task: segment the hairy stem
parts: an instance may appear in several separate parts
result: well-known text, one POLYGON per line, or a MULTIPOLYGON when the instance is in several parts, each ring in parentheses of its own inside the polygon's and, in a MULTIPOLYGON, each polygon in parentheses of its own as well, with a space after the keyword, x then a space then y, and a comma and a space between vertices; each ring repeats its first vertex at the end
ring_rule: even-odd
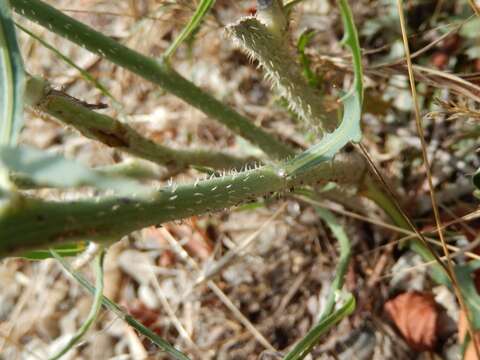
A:
POLYGON ((137 157, 151 161, 155 163, 173 168, 184 168, 190 165, 210 167, 218 169, 240 168, 253 160, 244 159, 223 153, 207 150, 183 150, 166 147, 146 138, 128 125, 106 115, 90 110, 86 105, 64 93, 50 88, 45 81, 42 89, 38 84, 41 80, 37 78, 30 78, 27 84, 27 91, 32 93, 36 90, 36 100, 32 105, 34 109, 52 116, 64 124, 72 126, 85 136, 103 143, 108 146, 125 152, 137 157), (42 95, 37 94, 39 87, 42 95))
POLYGON ((88 26, 64 14, 53 7, 39 0, 11 0, 11 5, 16 12, 94 53, 99 55, 120 66, 125 68, 158 85, 167 91, 177 96, 227 127, 235 133, 243 137, 259 147, 267 154, 276 158, 283 158, 293 154, 293 150, 262 129, 256 126, 246 118, 234 110, 213 97, 176 72, 167 64, 141 54, 94 30, 88 26))
POLYGON ((243 50, 252 58, 258 61, 265 71, 267 79, 273 83, 283 97, 287 98, 290 109, 294 112, 307 124, 314 129, 320 131, 333 131, 338 123, 335 118, 328 116, 322 104, 322 98, 320 93, 309 85, 303 75, 300 66, 295 62, 291 52, 286 44, 285 39, 271 32, 267 25, 252 17, 242 19, 238 22, 227 27, 227 31, 234 40, 239 43, 243 50))
POLYGON ((365 169, 363 163, 358 160, 358 155, 340 156, 333 162, 325 162, 316 168, 295 177, 287 177, 283 169, 273 166, 266 166, 256 169, 201 181, 188 185, 166 187, 151 194, 148 198, 108 196, 65 202, 44 201, 39 199, 17 195, 0 203, 0 257, 10 256, 24 250, 38 248, 76 239, 86 239, 100 241, 105 241, 120 237, 133 231, 142 228, 205 213, 217 211, 250 201, 254 201, 259 197, 290 190, 299 185, 320 183, 334 181, 345 184, 351 183, 355 184, 361 182, 365 169))

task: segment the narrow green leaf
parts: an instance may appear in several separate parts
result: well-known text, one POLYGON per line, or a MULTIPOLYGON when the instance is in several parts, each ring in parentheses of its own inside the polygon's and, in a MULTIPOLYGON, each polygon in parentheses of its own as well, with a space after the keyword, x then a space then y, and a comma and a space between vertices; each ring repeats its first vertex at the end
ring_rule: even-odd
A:
POLYGON ((480 296, 477 291, 476 286, 474 282, 472 277, 472 273, 480 268, 480 261, 473 261, 463 265, 459 265, 455 266, 455 273, 461 291, 469 309, 473 326, 475 330, 480 330, 480 296))
POLYGON ((292 11, 295 6, 304 1, 305 0, 293 0, 289 1, 284 4, 284 8, 287 14, 288 14, 292 11))
MULTIPOLYGON (((63 257, 71 257, 76 256, 80 254, 86 250, 87 246, 87 242, 83 241, 76 242, 63 244, 53 247, 53 250, 59 255, 63 257)), ((38 250, 30 251, 24 254, 21 254, 20 257, 29 260, 44 260, 52 257, 51 249, 49 250, 38 250)))
MULTIPOLYGON (((63 348, 62 348, 53 356, 48 359, 53 360, 58 360, 77 344, 83 337, 90 328, 97 318, 102 305, 104 283, 103 278, 103 261, 105 252, 103 248, 102 248, 95 258, 94 265, 94 269, 96 280, 96 288, 94 293, 94 297, 92 305, 86 319, 82 325, 63 348)), ((56 258, 57 260, 62 259, 61 255, 52 249, 50 251, 52 256, 56 258)))
MULTIPOLYGON (((160 337, 149 329, 143 325, 130 315, 124 311, 121 307, 103 295, 101 297, 102 305, 107 309, 112 312, 150 340, 174 359, 181 360, 191 360, 184 354, 176 349, 165 340, 160 337)), ((96 288, 80 273, 73 270, 68 262, 60 256, 56 257, 56 258, 67 272, 81 285, 89 292, 93 295, 97 292, 96 288)))
POLYGON ((300 64, 301 64, 305 78, 307 79, 309 85, 315 88, 317 88, 320 82, 319 78, 312 70, 310 66, 311 64, 309 57, 305 53, 305 49, 308 44, 311 40, 315 34, 315 30, 305 30, 301 35, 297 43, 297 51, 299 55, 300 64))
POLYGON ((169 47, 165 52, 164 57, 165 59, 169 59, 175 52, 180 45, 184 41, 197 31, 202 21, 216 1, 214 0, 201 0, 201 1, 192 17, 186 26, 179 35, 169 47))
POLYGON ((343 286, 351 256, 351 243, 343 227, 337 220, 332 212, 324 208, 316 207, 316 211, 322 219, 328 226, 333 234, 337 239, 339 243, 340 253, 334 279, 331 285, 331 289, 326 302, 323 312, 320 317, 320 321, 329 316, 335 307, 335 297, 337 292, 340 291, 343 286))
POLYGON ((23 124, 23 110, 24 74, 23 62, 17 42, 14 25, 11 16, 10 6, 8 0, 0 0, 0 115, 0 145, 8 145, 12 146, 16 144, 19 133, 23 124))
POLYGON ((291 176, 295 175, 317 165, 322 162, 329 160, 349 142, 360 142, 362 134, 360 124, 361 120, 363 99, 363 73, 361 59, 361 50, 358 38, 358 35, 351 10, 348 4, 347 0, 338 0, 339 5, 344 27, 344 38, 341 42, 350 48, 352 54, 354 71, 354 83, 347 95, 343 97, 342 101, 344 106, 343 117, 339 127, 331 133, 324 136, 319 143, 311 147, 291 161, 286 168, 287 173, 291 176))
POLYGON ((313 348, 318 342, 322 335, 323 335, 335 325, 354 311, 356 307, 356 302, 354 296, 349 293, 343 306, 331 314, 326 317, 310 330, 306 336, 287 354, 284 360, 300 360, 310 353, 313 348))
POLYGON ((45 47, 54 53, 63 61, 70 66, 76 69, 84 79, 92 84, 96 88, 105 96, 111 99, 116 106, 120 108, 121 105, 104 85, 99 81, 93 77, 90 73, 79 66, 69 58, 52 45, 47 42, 40 37, 21 25, 17 23, 15 25, 24 32, 34 39, 39 42, 45 47))
POLYGON ((14 148, 13 147, 0 147, 0 163, 9 170, 24 176, 37 184, 48 186, 61 187, 69 187, 92 186, 104 190, 113 190, 123 194, 142 194, 148 192, 148 188, 132 180, 125 178, 110 176, 97 172, 71 160, 68 160, 61 156, 49 154, 39 150, 24 146, 14 148))

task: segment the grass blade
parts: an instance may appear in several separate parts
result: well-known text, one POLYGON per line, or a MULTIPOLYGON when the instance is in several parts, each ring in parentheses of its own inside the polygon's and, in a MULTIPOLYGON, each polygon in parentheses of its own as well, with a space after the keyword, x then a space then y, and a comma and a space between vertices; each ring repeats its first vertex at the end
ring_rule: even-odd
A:
MULTIPOLYGON (((101 249, 99 254, 97 254, 94 263, 94 270, 96 278, 95 290, 93 295, 94 297, 92 305, 85 321, 65 346, 61 349, 53 356, 48 360, 58 360, 79 342, 90 328, 96 319, 101 308, 102 302, 104 284, 103 277, 103 269, 104 249, 101 249)), ((51 249, 50 252, 52 256, 59 260, 63 259, 55 250, 51 249)))
POLYGON ((17 41, 13 22, 11 18, 11 13, 9 4, 7 0, 0 0, 0 112, 1 116, 0 123, 0 145, 8 145, 13 146, 16 144, 19 133, 23 124, 23 96, 25 83, 23 63, 17 41))
MULTIPOLYGON (((84 252, 87 248, 87 242, 83 241, 78 241, 78 242, 62 244, 55 247, 53 247, 53 251, 57 254, 62 257, 73 257, 78 255, 84 252)), ((53 257, 52 253, 52 249, 48 250, 36 250, 25 253, 19 256, 28 260, 43 260, 48 259, 53 257)))
MULTIPOLYGON (((340 256, 336 270, 335 277, 331 285, 331 290, 328 296, 325 307, 319 318, 319 321, 283 360, 294 360, 303 359, 313 348, 317 343, 321 336, 330 328, 346 316, 355 310, 355 298, 350 294, 344 306, 340 309, 334 312, 336 298, 344 284, 344 280, 348 267, 351 256, 351 245, 348 237, 343 228, 338 222, 332 212, 323 208, 315 207, 316 211, 322 219, 328 226, 333 234, 339 242, 340 248, 340 256)), ((313 197, 313 193, 308 192, 306 196, 313 197)))
POLYGON ((311 87, 317 88, 320 84, 320 80, 318 76, 314 72, 311 68, 311 62, 309 58, 305 52, 305 48, 314 36, 316 32, 313 30, 306 30, 301 34, 297 43, 297 50, 299 57, 300 63, 302 67, 304 75, 308 82, 311 87))
POLYGON ((331 314, 335 306, 335 297, 337 292, 340 291, 343 286, 351 255, 351 243, 344 229, 336 219, 332 212, 324 208, 316 207, 316 212, 328 226, 333 234, 337 239, 339 243, 340 253, 338 263, 336 268, 335 277, 331 285, 331 289, 323 312, 320 317, 320 321, 324 319, 331 314))
MULTIPOLYGON (((171 356, 173 359, 182 360, 190 360, 187 356, 175 348, 162 338, 143 325, 130 315, 121 309, 121 307, 103 295, 101 297, 101 302, 104 307, 115 314, 143 335, 149 339, 161 349, 171 356)), ((97 292, 96 288, 80 273, 72 269, 69 263, 60 256, 55 257, 67 272, 81 285, 89 292, 93 295, 97 292)))
POLYGON ((285 356, 284 360, 301 360, 309 353, 318 342, 322 335, 323 335, 330 329, 337 324, 343 319, 353 313, 356 307, 356 302, 354 296, 349 293, 346 298, 343 306, 334 312, 324 318, 317 325, 313 327, 303 339, 285 356))
POLYGON ((120 104, 110 92, 101 82, 96 79, 87 71, 82 68, 76 64, 69 58, 52 45, 47 42, 37 35, 21 25, 17 23, 15 25, 21 30, 37 41, 41 44, 46 48, 54 53, 64 62, 70 66, 76 69, 85 80, 90 83, 96 88, 105 96, 111 99, 115 106, 119 108, 122 106, 120 104))
POLYGON ((164 53, 163 57, 168 61, 170 58, 181 44, 183 42, 197 31, 201 23, 208 12, 214 4, 216 0, 201 0, 201 1, 192 17, 186 26, 174 41, 164 53))

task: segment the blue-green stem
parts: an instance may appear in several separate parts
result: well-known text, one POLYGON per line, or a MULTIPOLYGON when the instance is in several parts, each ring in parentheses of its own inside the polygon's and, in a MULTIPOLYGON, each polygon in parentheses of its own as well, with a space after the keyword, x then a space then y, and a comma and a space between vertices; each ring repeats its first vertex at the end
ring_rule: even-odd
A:
POLYGON ((54 201, 46 201, 17 194, 11 200, 0 203, 0 257, 11 256, 22 251, 36 249, 77 239, 90 239, 94 241, 108 241, 113 238, 118 238, 138 229, 171 221, 220 210, 255 200, 259 197, 285 192, 306 184, 321 184, 331 181, 336 181, 341 184, 357 184, 365 174, 358 156, 337 156, 334 162, 323 163, 316 168, 296 177, 287 177, 282 167, 266 166, 255 169, 195 182, 194 184, 165 187, 146 196, 101 196, 82 200, 58 202, 54 201))

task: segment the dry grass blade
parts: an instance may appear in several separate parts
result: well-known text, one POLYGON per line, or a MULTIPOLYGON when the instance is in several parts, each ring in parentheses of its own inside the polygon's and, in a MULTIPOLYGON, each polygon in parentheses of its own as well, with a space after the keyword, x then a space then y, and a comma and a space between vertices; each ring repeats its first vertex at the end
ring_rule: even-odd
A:
POLYGON ((442 86, 449 88, 457 93, 472 99, 480 103, 480 96, 477 95, 480 93, 480 86, 468 81, 457 75, 426 67, 412 64, 412 68, 415 76, 419 77, 427 83, 431 83, 432 85, 441 87, 442 86))
POLYGON ((153 286, 160 301, 163 307, 170 318, 176 329, 179 333, 185 340, 189 346, 200 359, 201 357, 201 351, 192 339, 190 335, 176 315, 174 310, 166 297, 152 268, 150 266, 150 281, 153 286))
MULTIPOLYGON (((267 350, 275 352, 275 348, 270 343, 256 328, 240 311, 227 296, 211 279, 207 284, 210 289, 223 303, 257 340, 267 350)), ((200 267, 196 261, 188 254, 171 234, 167 229, 163 228, 160 231, 176 253, 180 255, 189 266, 198 271, 200 270, 200 267)))
POLYGON ((457 102, 453 101, 445 101, 440 99, 436 99, 437 102, 441 110, 432 112, 427 115, 429 118, 434 117, 441 114, 441 115, 445 116, 446 119, 451 121, 466 118, 470 118, 479 121, 480 119, 480 111, 475 110, 470 108, 464 101, 457 102))
MULTIPOLYGON (((454 269, 454 265, 449 255, 449 251, 442 229, 442 224, 436 198, 432 177, 426 142, 424 134, 418 98, 417 95, 412 61, 410 57, 410 53, 407 34, 402 0, 397 0, 397 4, 405 52, 407 62, 410 85, 414 106, 417 131, 421 142, 422 154, 428 180, 429 191, 436 224, 439 237, 442 244, 445 257, 447 261, 448 274, 457 297, 462 309, 467 315, 469 332, 471 339, 475 339, 475 334, 471 319, 471 315, 462 294, 454 269)), ((475 352, 480 359, 480 350, 474 340, 475 352)))
MULTIPOLYGON (((395 231, 399 233, 407 235, 399 239, 377 247, 369 251, 363 252, 364 255, 375 252, 395 244, 399 244, 413 239, 417 239, 421 240, 419 236, 413 231, 394 225, 390 224, 378 219, 373 219, 354 212, 349 211, 326 205, 311 199, 302 197, 301 199, 316 206, 359 220, 387 229, 395 231)), ((464 255, 465 256, 472 259, 480 259, 480 255, 470 252, 478 245, 477 240, 462 248, 447 244, 448 248, 455 252, 454 256, 464 255)), ((446 229, 450 226, 463 222, 478 219, 480 216, 480 212, 478 210, 443 224, 442 225, 442 229, 446 229)), ((422 233, 428 242, 438 246, 443 246, 438 240, 425 236, 430 232, 426 231, 422 231, 422 233)))
POLYGON ((474 12, 475 12, 476 15, 480 17, 480 10, 475 1, 476 0, 468 0, 469 4, 474 12))
MULTIPOLYGON (((221 258, 214 263, 208 266, 201 274, 196 280, 192 288, 201 284, 210 279, 223 270, 228 266, 237 258, 241 256, 244 252, 258 237, 285 209, 287 204, 285 202, 270 218, 261 225, 259 229, 249 236, 236 247, 230 251, 221 258)), ((187 296, 188 294, 184 295, 187 296)))

